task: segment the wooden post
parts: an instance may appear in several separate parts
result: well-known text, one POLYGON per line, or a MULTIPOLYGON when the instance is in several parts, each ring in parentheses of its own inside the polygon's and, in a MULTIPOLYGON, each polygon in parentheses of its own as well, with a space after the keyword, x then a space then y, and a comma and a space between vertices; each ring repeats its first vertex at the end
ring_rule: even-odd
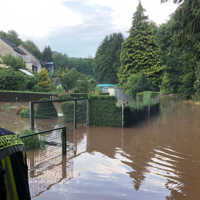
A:
POLYGON ((29 113, 30 117, 30 121, 31 129, 34 130, 34 103, 33 102, 29 102, 29 106, 30 114, 29 113))
POLYGON ((67 134, 66 127, 63 127, 61 135, 62 143, 62 154, 65 155, 66 155, 67 149, 67 134))
POLYGON ((77 103, 77 99, 74 99, 74 120, 73 121, 74 125, 74 129, 78 128, 77 127, 77 118, 76 113, 77 103))

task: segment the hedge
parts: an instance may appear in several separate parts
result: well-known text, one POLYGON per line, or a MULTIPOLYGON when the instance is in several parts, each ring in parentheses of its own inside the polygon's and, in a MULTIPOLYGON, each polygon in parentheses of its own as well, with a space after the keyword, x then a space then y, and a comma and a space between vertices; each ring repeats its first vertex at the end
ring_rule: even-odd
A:
MULTIPOLYGON (((65 102, 61 104, 61 108, 63 112, 64 116, 64 120, 67 122, 73 122, 74 116, 74 101, 68 101, 66 102, 65 102)), ((77 123, 78 123, 86 122, 86 116, 87 106, 86 101, 82 100, 83 101, 77 101, 76 113, 76 117, 77 123)))
POLYGON ((116 98, 112 96, 108 96, 105 95, 101 96, 91 96, 90 99, 90 125, 93 126, 102 126, 117 127, 121 127, 122 125, 122 111, 121 107, 117 107, 116 104, 116 98))
POLYGON ((25 136, 29 135, 33 133, 33 131, 29 129, 26 129, 20 132, 20 136, 24 144, 25 151, 29 151, 37 149, 40 149, 45 147, 44 142, 43 142, 40 140, 38 135, 27 137, 23 138, 23 136, 25 136))
MULTIPOLYGON (((47 102, 45 103, 39 103, 37 108, 36 111, 36 118, 45 119, 49 119, 58 117, 56 109, 53 103, 51 102, 47 102)), ((39 100, 44 101, 49 100, 45 98, 39 100)))
POLYGON ((25 91, 16 91, 4 90, 0 90, 0 101, 10 102, 14 102, 18 101, 19 102, 36 101, 41 99, 42 98, 49 98, 53 96, 56 96, 56 94, 54 93, 35 92, 25 91))

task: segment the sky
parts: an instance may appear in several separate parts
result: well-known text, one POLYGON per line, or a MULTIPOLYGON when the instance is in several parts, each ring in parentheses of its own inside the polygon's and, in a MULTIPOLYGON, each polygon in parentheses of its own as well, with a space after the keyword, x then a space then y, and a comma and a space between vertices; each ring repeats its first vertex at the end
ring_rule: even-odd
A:
MULTIPOLYGON (((49 45, 52 50, 64 53, 71 57, 91 57, 95 56, 96 50, 106 35, 116 32, 121 32, 126 37, 131 26, 132 18, 138 4, 138 0, 0 0, 0 5, 1 9, 0 16, 1 21, 0 26, 0 30, 6 31, 11 30, 15 30, 23 40, 33 40, 42 51, 45 46, 49 45)), ((150 20, 154 21, 157 24, 165 23, 169 18, 170 14, 174 12, 177 6, 171 2, 161 4, 159 0, 141 0, 143 6, 146 10, 146 15, 148 15, 150 20)))

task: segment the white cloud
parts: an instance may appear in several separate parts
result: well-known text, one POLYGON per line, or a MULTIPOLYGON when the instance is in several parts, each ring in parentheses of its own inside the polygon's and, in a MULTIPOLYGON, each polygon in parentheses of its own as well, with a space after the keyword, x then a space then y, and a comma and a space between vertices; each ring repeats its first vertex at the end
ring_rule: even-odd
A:
MULTIPOLYGON (((105 6, 111 8, 112 10, 113 25, 115 25, 115 28, 119 30, 120 31, 125 31, 129 30, 131 25, 133 14, 136 10, 139 1, 137 0, 88 0, 88 3, 92 5, 96 5, 105 6)), ((158 24, 165 23, 168 19, 170 14, 174 12, 177 7, 178 6, 172 3, 168 3, 160 4, 161 0, 152 0, 154 1, 146 0, 142 0, 142 4, 144 8, 145 8, 147 12, 146 13, 152 21, 156 22, 158 24)))
POLYGON ((17 31, 21 35, 26 37, 37 38, 44 37, 56 30, 69 26, 74 26, 82 23, 81 15, 74 12, 65 6, 63 4, 64 0, 5 0, 0 0, 0 5, 1 9, 0 16, 1 21, 0 26, 0 30, 8 31, 9 30, 13 30, 17 31))

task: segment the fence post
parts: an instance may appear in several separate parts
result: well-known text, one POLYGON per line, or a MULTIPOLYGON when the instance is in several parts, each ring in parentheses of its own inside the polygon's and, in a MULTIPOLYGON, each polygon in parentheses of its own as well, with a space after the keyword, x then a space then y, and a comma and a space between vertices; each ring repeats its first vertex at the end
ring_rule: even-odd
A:
POLYGON ((122 102, 122 128, 124 128, 124 102, 122 102))
POLYGON ((90 100, 88 98, 87 103, 87 126, 91 125, 90 124, 90 100))
POLYGON ((66 155, 67 149, 67 134, 66 127, 63 127, 62 130, 62 136, 61 134, 62 142, 62 154, 65 155, 66 155))
POLYGON ((73 121, 74 125, 74 129, 78 128, 77 127, 77 118, 76 113, 77 103, 77 99, 74 99, 74 120, 73 121))
POLYGON ((30 121, 31 129, 34 130, 34 103, 33 102, 29 102, 29 106, 30 114, 29 113, 30 117, 30 121))

